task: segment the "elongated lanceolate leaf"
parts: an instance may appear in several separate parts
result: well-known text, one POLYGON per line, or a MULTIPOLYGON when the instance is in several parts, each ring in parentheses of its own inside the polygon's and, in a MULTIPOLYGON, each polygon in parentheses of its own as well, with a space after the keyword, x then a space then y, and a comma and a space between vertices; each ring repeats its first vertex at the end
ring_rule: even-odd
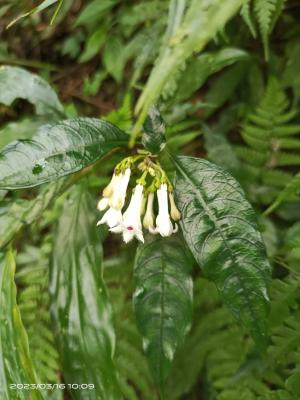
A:
POLYGON ((91 118, 76 118, 63 121, 57 123, 44 125, 38 129, 37 133, 32 140, 25 140, 15 141, 5 147, 0 154, 0 189, 15 189, 35 186, 78 171, 99 159, 113 149, 127 143, 127 135, 118 128, 109 122, 91 118))
POLYGON ((154 106, 152 106, 149 111, 149 114, 145 121, 144 126, 143 124, 144 132, 142 138, 142 143, 147 150, 154 154, 159 153, 164 148, 166 143, 165 132, 165 125, 163 120, 158 109, 154 106))
POLYGON ((16 288, 14 280, 15 268, 14 258, 12 252, 10 251, 0 253, 0 348, 0 396, 1 400, 13 400, 11 399, 26 400, 30 399, 35 400, 42 399, 41 393, 37 390, 17 389, 14 385, 19 384, 36 384, 36 378, 29 352, 28 340, 26 332, 22 322, 19 309, 16 302, 16 288))
POLYGON ((93 208, 84 187, 73 187, 70 198, 66 199, 55 237, 53 256, 50 274, 50 289, 52 301, 51 307, 55 326, 56 334, 63 370, 64 378, 67 383, 94 384, 94 390, 71 390, 72 398, 82 400, 118 400, 122 398, 119 393, 115 371, 112 359, 115 345, 115 338, 112 323, 112 313, 102 275, 102 248, 100 240, 97 234, 93 208))
POLYGON ((192 310, 192 281, 190 273, 190 260, 182 243, 182 238, 174 236, 167 238, 148 235, 144 244, 138 248, 135 263, 135 270, 136 288, 133 299, 135 313, 143 338, 144 347, 156 382, 162 387, 168 375, 176 349, 181 345, 191 324, 192 310))
POLYGON ((49 84, 42 78, 23 69, 17 67, 1 66, 0 69, 0 103, 10 106, 16 99, 25 99, 35 106, 37 114, 44 115, 52 114, 62 116, 64 115, 64 110, 56 94, 49 84))
POLYGON ((264 345, 266 337, 266 319, 268 311, 268 305, 267 284, 270 277, 270 267, 266 256, 265 247, 257 227, 255 213, 245 197, 242 189, 235 179, 221 168, 203 159, 182 156, 174 159, 176 170, 175 190, 178 206, 182 213, 181 226, 185 240, 206 277, 214 281, 220 292, 221 297, 237 318, 247 327, 258 344, 264 345))

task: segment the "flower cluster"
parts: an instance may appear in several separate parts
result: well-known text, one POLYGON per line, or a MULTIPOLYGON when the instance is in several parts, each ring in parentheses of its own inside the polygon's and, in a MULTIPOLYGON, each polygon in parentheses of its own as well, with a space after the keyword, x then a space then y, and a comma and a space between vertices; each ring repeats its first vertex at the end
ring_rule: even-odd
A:
POLYGON ((181 219, 181 215, 175 204, 172 185, 168 179, 166 174, 159 164, 159 163, 152 160, 150 155, 143 154, 131 157, 128 157, 116 166, 113 176, 109 184, 103 191, 103 196, 98 203, 97 207, 99 211, 106 211, 97 225, 103 224, 107 224, 111 233, 122 233, 124 242, 129 243, 135 236, 139 241, 144 242, 142 220, 144 228, 153 234, 159 234, 165 238, 178 230, 178 226, 171 221, 171 219, 175 222, 181 219), (140 178, 136 180, 136 185, 134 189, 128 206, 122 215, 122 211, 125 205, 127 192, 130 180, 136 161, 140 160, 143 157, 143 161, 138 165, 138 170, 143 172, 140 178), (156 192, 158 207, 158 213, 156 217, 154 212, 155 206, 155 194, 156 192), (149 177, 151 182, 148 185, 149 177))

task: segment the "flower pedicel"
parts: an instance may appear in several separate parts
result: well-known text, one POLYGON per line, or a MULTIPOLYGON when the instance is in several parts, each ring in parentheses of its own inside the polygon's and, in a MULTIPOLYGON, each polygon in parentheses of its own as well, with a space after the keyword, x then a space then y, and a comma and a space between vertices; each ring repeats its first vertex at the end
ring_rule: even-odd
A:
POLYGON ((99 201, 97 207, 99 211, 106 211, 97 225, 103 224, 107 224, 111 232, 122 234, 124 242, 127 243, 135 237, 140 241, 144 242, 142 223, 142 214, 145 212, 143 219, 143 227, 153 234, 159 234, 164 237, 170 236, 178 230, 176 221, 180 220, 181 215, 175 203, 173 192, 173 188, 165 172, 157 161, 153 161, 153 156, 149 153, 140 152, 142 154, 126 158, 119 163, 116 167, 112 178, 109 184, 103 191, 103 196, 99 201), (126 196, 131 175, 134 168, 142 172, 141 177, 136 180, 136 184, 126 211, 122 215, 122 210, 126 201, 126 196), (158 200, 158 214, 155 219, 154 210, 155 192, 158 200), (143 159, 136 168, 136 162, 141 160, 143 159), (147 200, 146 212, 144 205, 147 200), (171 219, 175 222, 174 227, 171 219), (170 205, 170 214, 169 211, 169 203, 170 205))

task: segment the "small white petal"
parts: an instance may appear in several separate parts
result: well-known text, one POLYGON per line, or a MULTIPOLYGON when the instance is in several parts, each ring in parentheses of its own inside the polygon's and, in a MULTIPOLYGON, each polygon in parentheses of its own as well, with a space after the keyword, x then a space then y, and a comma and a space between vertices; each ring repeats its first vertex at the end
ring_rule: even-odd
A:
POLYGON ((143 243, 144 243, 144 239, 142 231, 138 232, 137 231, 135 235, 137 239, 143 243))
POLYGON ((123 239, 125 243, 127 243, 131 241, 134 237, 135 235, 133 230, 124 229, 123 234, 123 239))
POLYGON ((97 209, 100 211, 103 211, 107 209, 109 205, 109 199, 106 197, 104 197, 100 199, 97 205, 97 209))
POLYGON ((120 210, 116 210, 112 208, 109 208, 105 213, 102 218, 97 224, 98 225, 102 224, 106 224, 111 228, 115 227, 115 226, 120 224, 122 220, 122 214, 120 210))

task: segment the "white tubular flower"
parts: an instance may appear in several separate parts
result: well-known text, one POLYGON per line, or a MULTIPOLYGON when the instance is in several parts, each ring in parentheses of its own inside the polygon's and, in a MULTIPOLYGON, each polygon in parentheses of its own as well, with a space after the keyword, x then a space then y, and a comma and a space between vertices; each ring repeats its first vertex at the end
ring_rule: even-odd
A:
POLYGON ((181 214, 177 207, 175 203, 174 195, 173 193, 169 193, 170 206, 170 212, 171 218, 175 221, 179 221, 181 218, 181 214))
POLYGON ((100 199, 97 205, 97 208, 99 211, 103 211, 107 209, 109 205, 109 199, 110 198, 104 197, 100 199))
POLYGON ((147 229, 152 231, 154 228, 154 214, 153 209, 154 193, 152 192, 150 192, 148 196, 146 212, 143 221, 143 226, 147 229))
POLYGON ((117 181, 117 186, 113 192, 112 196, 110 198, 109 203, 112 208, 121 210, 123 207, 125 202, 127 189, 129 182, 131 173, 131 169, 127 168, 124 173, 123 173, 119 175, 120 177, 118 183, 117 181))
POLYGON ((110 198, 113 194, 115 190, 118 186, 121 177, 120 173, 119 175, 117 175, 114 173, 110 182, 104 189, 103 192, 103 197, 106 198, 110 198))
POLYGON ((135 187, 133 195, 132 195, 130 203, 127 209, 123 215, 123 221, 117 226, 109 230, 114 233, 122 233, 124 242, 127 243, 135 237, 142 242, 144 242, 143 231, 142 233, 141 215, 140 215, 143 199, 143 185, 139 184, 135 187))
POLYGON ((156 229, 155 231, 160 233, 161 236, 166 237, 170 236, 178 230, 178 227, 175 223, 175 227, 174 229, 170 219, 168 207, 168 195, 167 184, 162 184, 158 190, 157 191, 158 203, 159 207, 159 211, 158 215, 156 219, 156 229))
POLYGON ((110 227, 108 228, 112 228, 116 226, 121 223, 122 219, 122 215, 121 210, 117 210, 111 207, 112 208, 109 208, 103 216, 101 220, 97 223, 97 226, 102 224, 106 224, 110 227))

